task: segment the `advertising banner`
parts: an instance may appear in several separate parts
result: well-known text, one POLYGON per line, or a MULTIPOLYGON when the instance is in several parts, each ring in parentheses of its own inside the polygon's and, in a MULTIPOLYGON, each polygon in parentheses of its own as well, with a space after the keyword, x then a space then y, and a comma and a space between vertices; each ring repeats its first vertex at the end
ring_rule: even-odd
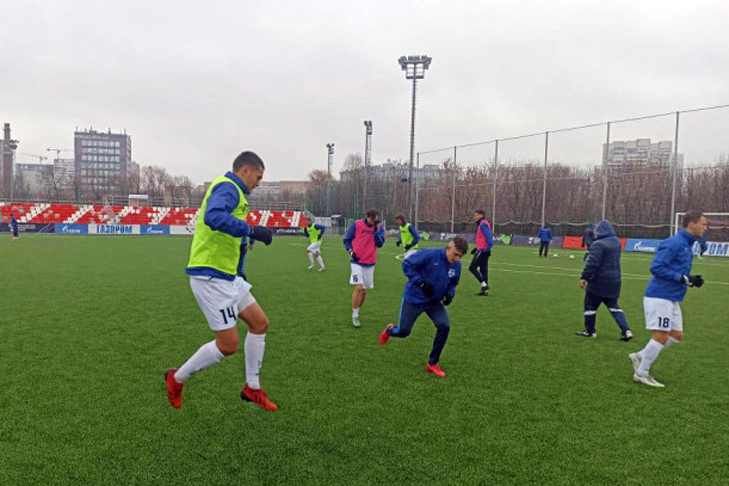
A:
POLYGON ((190 236, 194 234, 194 225, 171 225, 169 228, 169 234, 174 235, 179 235, 190 236))
POLYGON ((140 225, 140 235, 170 235, 170 225, 140 225))
POLYGON ((140 235, 140 225, 109 224, 90 224, 88 227, 88 233, 98 235, 140 235))
MULTIPOLYGON (((22 233, 23 232, 33 233, 40 232, 51 232, 53 229, 53 225, 37 224, 18 223, 18 231, 22 233)), ((10 232, 10 223, 0 223, 0 231, 5 232, 10 232)))
MULTIPOLYGON (((711 242, 707 242, 707 249, 703 256, 729 257, 729 242, 713 242, 709 241, 711 242)), ((698 243, 699 242, 695 243, 693 248, 694 254, 698 255, 700 250, 698 249, 700 248, 698 243)))
POLYGON ((58 234, 64 234, 87 235, 88 233, 88 225, 76 224, 54 224, 54 232, 58 234))
POLYGON ((655 253, 659 244, 663 240, 653 239, 631 239, 633 238, 627 240, 625 247, 625 252, 634 252, 655 253))

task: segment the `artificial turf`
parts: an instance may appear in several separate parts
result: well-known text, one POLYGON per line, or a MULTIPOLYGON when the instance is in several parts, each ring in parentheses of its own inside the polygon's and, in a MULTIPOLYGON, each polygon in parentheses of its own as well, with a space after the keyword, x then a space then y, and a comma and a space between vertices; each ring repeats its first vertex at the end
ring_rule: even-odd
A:
POLYGON ((338 238, 325 239, 322 251, 329 267, 324 273, 306 272, 305 238, 279 237, 270 248, 259 244, 248 257, 247 270, 255 296, 271 319, 261 382, 281 411, 269 414, 238 399, 243 379, 242 353, 193 377, 185 388, 182 410, 169 408, 162 379, 165 368, 178 366, 212 336, 192 296, 184 270, 191 239, 184 237, 23 236, 19 241, 0 238, 1 271, 0 286, 0 485, 62 484, 500 484, 727 484, 729 473, 729 382, 728 321, 729 261, 707 258, 693 265, 708 283, 701 289, 690 289, 683 307, 686 341, 662 353, 652 372, 668 388, 654 389, 634 384, 627 354, 646 342, 641 302, 650 260, 649 255, 624 255, 622 305, 637 337, 630 344, 618 341, 618 329, 604 308, 598 314, 598 339, 575 337, 582 326, 582 293, 577 286, 582 254, 557 250, 559 258, 539 259, 532 248, 496 247, 491 260, 491 296, 477 298, 477 282, 464 270, 456 298, 449 308, 452 329, 441 363, 448 376, 444 381, 423 372, 435 328, 423 315, 409 338, 378 347, 377 334, 397 314, 404 280, 392 240, 381 250, 374 283, 362 312, 362 329, 351 328, 348 262, 338 238))

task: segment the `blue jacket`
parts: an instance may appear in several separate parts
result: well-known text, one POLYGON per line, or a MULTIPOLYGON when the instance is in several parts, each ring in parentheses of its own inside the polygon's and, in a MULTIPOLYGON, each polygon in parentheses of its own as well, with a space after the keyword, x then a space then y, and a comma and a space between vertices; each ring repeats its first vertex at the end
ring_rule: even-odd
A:
POLYGON ((619 297, 621 288, 621 245, 612 226, 606 219, 597 224, 595 232, 596 240, 589 246, 588 254, 581 277, 588 282, 587 291, 593 294, 603 297, 619 297))
POLYGON ((552 239, 552 233, 550 228, 545 226, 545 227, 540 228, 539 232, 538 233, 538 238, 543 242, 550 242, 552 239))
POLYGON ((11 217, 11 221, 10 224, 12 231, 17 231, 18 229, 18 223, 15 217, 13 217, 15 216, 11 217))
MULTIPOLYGON (((220 231, 235 237, 240 237, 244 239, 241 243, 241 254, 238 264, 238 270, 237 275, 242 276, 245 256, 247 251, 247 246, 245 242, 252 229, 246 222, 232 216, 232 212, 239 205, 239 198, 238 191, 232 183, 226 182, 220 184, 214 188, 208 200, 204 220, 205 224, 215 231, 220 231)), ((186 273, 191 276, 204 276, 223 279, 231 281, 235 279, 235 275, 230 275, 208 267, 186 268, 186 273)), ((244 182, 232 172, 228 172, 224 175, 233 180, 246 195, 251 194, 244 182)))
POLYGON ((650 268, 652 276, 645 291, 645 297, 659 298, 679 302, 683 300, 688 287, 683 277, 690 274, 693 256, 692 248, 695 238, 682 228, 677 234, 661 242, 658 247, 650 268))
POLYGON ((403 300, 409 304, 418 305, 427 305, 441 302, 446 295, 454 298, 461 272, 461 262, 449 263, 446 256, 446 249, 424 249, 415 253, 403 261, 402 268, 408 280, 405 286, 403 300), (424 282, 430 284, 434 290, 432 296, 428 297, 418 286, 424 282))

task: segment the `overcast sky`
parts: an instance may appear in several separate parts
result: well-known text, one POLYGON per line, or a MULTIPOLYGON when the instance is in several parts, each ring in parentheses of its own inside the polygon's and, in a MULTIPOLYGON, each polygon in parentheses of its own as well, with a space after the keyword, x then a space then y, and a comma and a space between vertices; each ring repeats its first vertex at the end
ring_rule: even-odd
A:
MULTIPOLYGON (((326 168, 326 142, 335 142, 337 169, 348 153, 364 151, 364 119, 374 120, 373 160, 408 157, 410 87, 396 61, 403 54, 429 54, 433 65, 418 89, 416 151, 603 120, 729 102, 729 1, 466 1, 291 1, 140 1, 108 2, 79 0, 65 1, 3 1, 0 22, 0 120, 10 122, 21 143, 18 152, 44 154, 46 147, 72 148, 74 127, 125 130, 132 136, 133 158, 142 165, 162 165, 175 174, 186 174, 199 183, 225 171, 239 150, 255 149, 268 164, 267 179, 304 179, 313 168, 326 168)), ((718 113, 682 118, 682 150, 707 157, 729 150, 729 109, 718 113)), ((555 157, 598 157, 605 130, 601 128, 553 139, 555 157)), ((673 138, 673 119, 615 128, 615 138, 673 138)), ((503 157, 541 157, 543 140, 504 144, 503 157)), ((482 149, 463 150, 464 157, 479 157, 482 149)), ((19 154, 18 161, 33 160, 19 154)))

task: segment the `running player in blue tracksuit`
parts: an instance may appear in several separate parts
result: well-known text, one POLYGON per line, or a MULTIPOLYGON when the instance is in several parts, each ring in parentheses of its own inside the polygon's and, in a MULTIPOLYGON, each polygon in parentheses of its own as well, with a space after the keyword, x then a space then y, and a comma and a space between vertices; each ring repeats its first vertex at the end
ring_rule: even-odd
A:
POLYGON ((705 283, 701 275, 691 275, 693 253, 692 248, 696 240, 701 238, 706 230, 707 220, 701 211, 688 211, 683 218, 683 228, 673 236, 661 242, 658 247, 650 268, 652 277, 646 289, 643 303, 647 329, 651 331, 651 339, 640 352, 628 354, 634 369, 633 381, 653 387, 665 387, 650 375, 650 369, 660 353, 667 347, 680 343, 683 339, 683 322, 680 304, 683 300, 689 287, 699 288, 705 283))
POLYGON ((426 367, 426 371, 439 377, 445 377, 445 373, 438 364, 450 330, 450 323, 446 308, 453 300, 460 277, 461 269, 460 259, 468 252, 468 244, 463 238, 457 237, 448 243, 448 247, 441 249, 426 249, 418 251, 403 261, 403 270, 408 279, 402 300, 398 325, 390 324, 383 330, 379 337, 379 343, 384 346, 391 337, 405 338, 409 336, 418 317, 425 312, 437 328, 431 352, 426 367))

